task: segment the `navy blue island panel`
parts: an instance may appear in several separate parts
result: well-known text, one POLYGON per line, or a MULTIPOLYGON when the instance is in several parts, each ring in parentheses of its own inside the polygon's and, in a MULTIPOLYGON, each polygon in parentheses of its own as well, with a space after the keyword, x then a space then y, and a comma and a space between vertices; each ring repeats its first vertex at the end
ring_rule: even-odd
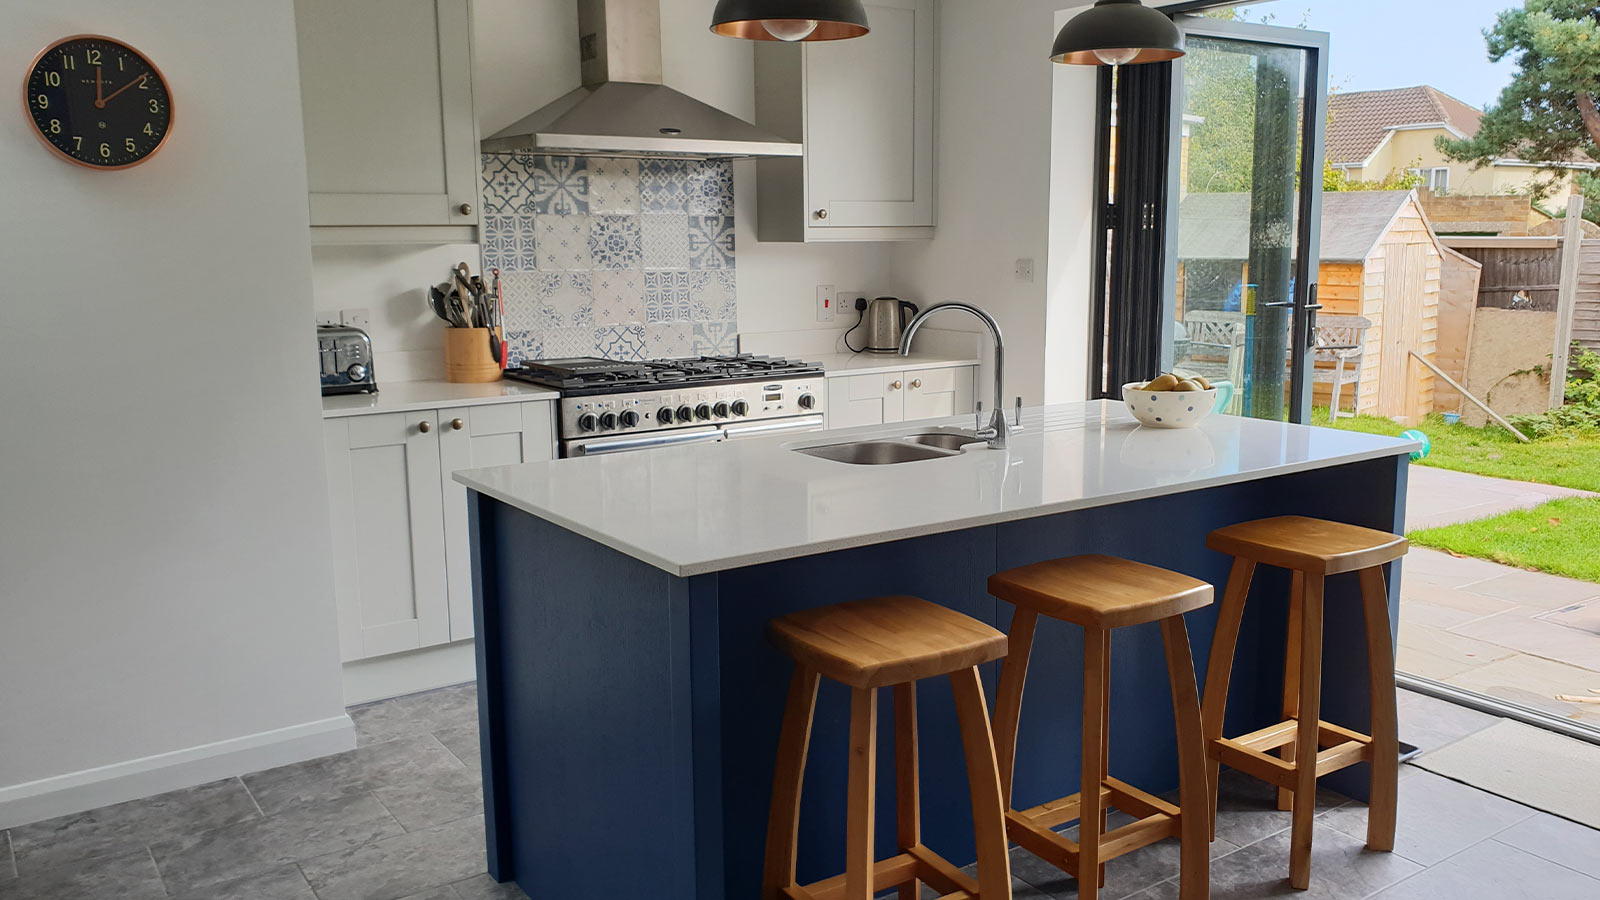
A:
MULTIPOLYGON (((681 578, 475 491, 471 494, 483 764, 490 874, 500 881, 515 880, 530 897, 604 897, 641 889, 672 900, 733 900, 758 896, 774 756, 791 663, 765 639, 768 620, 794 610, 880 594, 915 594, 1007 629, 1011 608, 986 594, 985 579, 997 570, 1069 554, 1099 552, 1163 566, 1222 585, 1230 560, 1204 547, 1205 534, 1218 526, 1271 515, 1307 515, 1393 531, 1402 531, 1407 459, 1398 455, 1146 499, 858 547, 681 578)), ((1019 809, 1078 791, 1082 632, 1064 623, 1041 619, 1022 714, 1013 799, 1019 809)), ((1118 629, 1112 647, 1111 769, 1115 776, 1157 793, 1177 787, 1171 706, 1158 626, 1118 629)), ((803 883, 842 872, 849 693, 824 679, 806 774, 799 867, 803 883)), ((950 690, 941 680, 918 691, 925 843, 960 866, 974 860, 966 779, 950 690)), ((1263 567, 1256 577, 1234 664, 1227 733, 1243 733, 1278 720, 1285 646, 1287 573, 1263 567)), ((1323 718, 1361 730, 1368 725, 1366 657, 1356 576, 1328 579, 1323 718)), ((891 704, 883 703, 879 803, 893 809, 891 704)), ((1216 617, 1215 606, 1187 616, 1202 679, 1216 617)), ((1368 773, 1364 764, 1329 777, 1331 787, 1364 798, 1368 773)), ((894 853, 894 817, 878 817, 879 856, 894 853)), ((1390 617, 1398 619, 1398 562, 1390 573, 1390 617)), ((996 665, 983 671, 992 704, 996 665)))

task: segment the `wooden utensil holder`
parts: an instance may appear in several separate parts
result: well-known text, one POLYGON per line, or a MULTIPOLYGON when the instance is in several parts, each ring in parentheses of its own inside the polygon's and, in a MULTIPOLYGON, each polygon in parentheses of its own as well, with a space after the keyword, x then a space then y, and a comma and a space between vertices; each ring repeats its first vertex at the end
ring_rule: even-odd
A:
MULTIPOLYGON (((444 356, 447 380, 452 383, 486 383, 501 380, 502 368, 490 353, 489 328, 447 328, 445 332, 444 356)), ((501 337, 504 348, 502 328, 495 328, 496 335, 501 337)))

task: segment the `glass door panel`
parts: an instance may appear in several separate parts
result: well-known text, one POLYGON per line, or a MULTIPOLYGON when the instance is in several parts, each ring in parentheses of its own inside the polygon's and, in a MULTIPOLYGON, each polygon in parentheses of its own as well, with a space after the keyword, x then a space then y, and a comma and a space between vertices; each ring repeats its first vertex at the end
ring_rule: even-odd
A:
POLYGON ((1323 33, 1180 16, 1189 52, 1174 67, 1171 181, 1178 188, 1170 195, 1166 309, 1173 324, 1161 356, 1165 369, 1231 383, 1235 390, 1228 412, 1269 419, 1305 421, 1309 413, 1308 347, 1314 330, 1324 126, 1326 37, 1323 33))

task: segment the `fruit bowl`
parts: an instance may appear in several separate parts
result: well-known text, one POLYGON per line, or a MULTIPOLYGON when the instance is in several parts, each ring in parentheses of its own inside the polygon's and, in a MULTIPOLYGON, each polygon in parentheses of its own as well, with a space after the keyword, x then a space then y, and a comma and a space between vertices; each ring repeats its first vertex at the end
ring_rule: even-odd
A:
POLYGON ((1134 382, 1123 385, 1122 396, 1129 412, 1143 425, 1155 428, 1187 428, 1196 426, 1215 411, 1225 406, 1232 393, 1232 385, 1225 382, 1214 384, 1208 389, 1186 390, 1146 390, 1146 382, 1134 382))

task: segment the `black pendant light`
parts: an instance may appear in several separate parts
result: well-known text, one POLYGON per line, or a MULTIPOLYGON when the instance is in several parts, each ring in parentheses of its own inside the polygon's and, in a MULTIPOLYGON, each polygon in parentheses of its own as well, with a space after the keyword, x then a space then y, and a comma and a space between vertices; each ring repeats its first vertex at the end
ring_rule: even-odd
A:
POLYGON ((801 41, 827 41, 859 37, 868 33, 869 28, 862 0, 719 0, 714 12, 711 31, 724 36, 752 40, 796 42, 801 41))
POLYGON ((1161 12, 1145 7, 1137 0, 1097 0, 1094 7, 1075 16, 1065 24, 1056 37, 1051 58, 1053 62, 1080 65, 1116 65, 1150 63, 1174 59, 1185 55, 1182 37, 1175 23, 1161 12))

